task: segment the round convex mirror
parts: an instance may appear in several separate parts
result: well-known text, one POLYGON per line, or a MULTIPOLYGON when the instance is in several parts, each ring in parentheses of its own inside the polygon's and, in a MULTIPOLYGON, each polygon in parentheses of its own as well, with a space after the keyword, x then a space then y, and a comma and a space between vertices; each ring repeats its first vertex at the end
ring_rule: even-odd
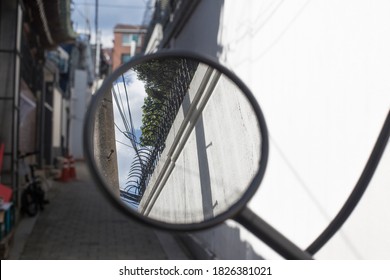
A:
POLYGON ((260 108, 248 88, 231 72, 211 59, 188 52, 169 51, 134 58, 119 68, 105 80, 99 90, 94 94, 87 114, 84 135, 86 155, 90 168, 97 182, 112 201, 124 211, 139 220, 158 227, 173 230, 192 230, 210 227, 236 214, 242 209, 258 188, 264 174, 268 153, 268 142, 266 126, 260 108))

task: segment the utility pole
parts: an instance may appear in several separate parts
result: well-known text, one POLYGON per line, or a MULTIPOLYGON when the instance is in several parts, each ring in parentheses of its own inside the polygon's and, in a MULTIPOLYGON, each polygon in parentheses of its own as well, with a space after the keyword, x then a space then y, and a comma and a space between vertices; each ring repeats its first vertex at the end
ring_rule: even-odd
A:
POLYGON ((95 0, 95 38, 96 50, 95 69, 95 74, 98 79, 100 73, 99 69, 100 63, 100 35, 98 29, 98 14, 99 8, 98 10, 99 2, 98 0, 95 0))
MULTIPOLYGON (((96 113, 95 119, 94 150, 94 156, 99 170, 105 179, 112 192, 119 197, 119 187, 118 168, 114 121, 114 113, 113 108, 112 95, 110 91, 107 91, 104 95, 103 99, 96 113)), ((99 4, 98 0, 95 0, 95 32, 96 54, 95 70, 96 78, 96 90, 97 88, 100 77, 99 73, 100 57, 100 47, 98 25, 98 8, 99 4)))
POLYGON ((114 118, 112 96, 110 91, 104 94, 104 98, 96 112, 95 118, 94 139, 94 156, 98 169, 105 179, 107 184, 113 193, 119 197, 119 184, 118 171, 117 154, 115 136, 114 118))

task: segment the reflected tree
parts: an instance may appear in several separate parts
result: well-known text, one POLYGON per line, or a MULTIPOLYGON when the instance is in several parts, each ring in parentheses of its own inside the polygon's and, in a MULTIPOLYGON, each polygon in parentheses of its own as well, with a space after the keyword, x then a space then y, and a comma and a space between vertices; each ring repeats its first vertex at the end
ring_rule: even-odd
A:
MULTIPOLYGON (((198 65, 198 62, 185 59, 168 59, 163 59, 153 60, 134 66, 132 70, 136 73, 138 80, 143 82, 147 95, 144 100, 142 108, 142 116, 141 135, 138 142, 133 132, 131 120, 126 131, 122 132, 129 138, 136 153, 129 171, 125 188, 121 190, 120 194, 122 198, 136 208, 137 208, 160 156, 165 147, 165 141, 171 128, 185 96, 187 92, 198 65)), ((124 76, 121 83, 126 84, 124 76)), ((131 116, 130 109, 127 115, 131 116)), ((127 92, 125 86, 125 93, 127 98, 127 92)), ((121 100, 116 100, 118 105, 121 100)))
POLYGON ((144 82, 147 95, 144 101, 143 109, 141 133, 142 132, 140 140, 141 145, 146 146, 155 146, 157 139, 157 132, 156 128, 160 127, 163 117, 169 108, 167 107, 169 94, 172 90, 174 81, 178 74, 179 69, 182 63, 181 59, 166 59, 160 60, 153 60, 147 63, 137 65, 134 69, 137 74, 138 79, 144 82))

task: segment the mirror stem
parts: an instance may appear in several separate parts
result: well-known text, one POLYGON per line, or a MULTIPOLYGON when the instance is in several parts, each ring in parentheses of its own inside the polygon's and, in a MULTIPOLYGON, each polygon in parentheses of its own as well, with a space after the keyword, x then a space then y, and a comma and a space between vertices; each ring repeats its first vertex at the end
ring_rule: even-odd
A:
POLYGON ((309 254, 314 254, 318 252, 333 236, 342 226, 352 213, 364 194, 369 185, 370 182, 375 173, 381 159, 388 143, 390 136, 390 111, 389 111, 383 126, 377 139, 373 149, 364 169, 359 179, 347 200, 336 216, 334 218, 327 227, 306 250, 309 254))
POLYGON ((246 206, 237 216, 233 218, 234 220, 242 225, 251 232, 257 237, 282 256, 287 259, 296 259, 301 260, 314 259, 311 255, 306 252, 302 250, 280 233, 257 215, 253 212, 246 206))

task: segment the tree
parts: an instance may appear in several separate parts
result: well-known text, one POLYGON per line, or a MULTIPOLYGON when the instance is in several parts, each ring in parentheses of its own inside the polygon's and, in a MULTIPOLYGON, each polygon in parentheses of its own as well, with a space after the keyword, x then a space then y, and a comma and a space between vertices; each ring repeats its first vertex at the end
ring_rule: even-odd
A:
POLYGON ((139 80, 142 80, 145 84, 145 92, 148 94, 144 101, 143 110, 141 131, 142 135, 140 140, 141 146, 152 146, 156 145, 158 129, 160 127, 163 120, 164 114, 168 113, 167 109, 169 94, 171 92, 174 81, 178 74, 178 71, 182 63, 182 59, 170 59, 157 59, 149 61, 146 63, 140 64, 134 67, 136 73, 139 80))

